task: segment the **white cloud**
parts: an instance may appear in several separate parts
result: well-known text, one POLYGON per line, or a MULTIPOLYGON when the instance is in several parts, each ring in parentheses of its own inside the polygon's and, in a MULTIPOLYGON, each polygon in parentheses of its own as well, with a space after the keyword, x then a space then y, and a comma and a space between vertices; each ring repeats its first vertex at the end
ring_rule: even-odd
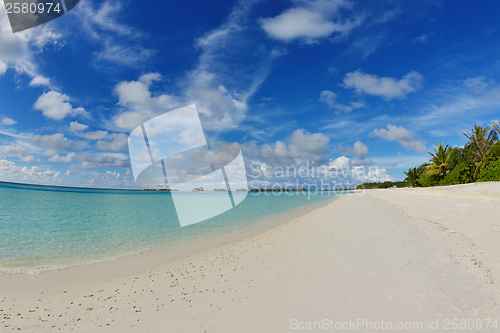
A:
POLYGON ((0 159, 0 173, 2 180, 7 181, 11 181, 27 183, 34 184, 56 184, 60 183, 60 172, 55 171, 49 169, 44 171, 44 170, 37 166, 33 166, 30 168, 17 166, 14 162, 4 159, 0 159))
POLYGON ((139 46, 127 46, 115 44, 109 40, 104 43, 104 47, 102 51, 95 54, 95 60, 102 62, 110 62, 128 66, 133 67, 139 66, 146 60, 152 57, 156 52, 139 46))
POLYGON ((170 106, 172 105, 172 97, 163 94, 153 98, 149 89, 153 82, 161 80, 161 75, 157 73, 149 73, 141 76, 138 81, 125 81, 118 84, 115 88, 115 92, 119 98, 119 105, 140 110, 142 109, 147 110, 158 111, 156 110, 165 111, 170 106))
POLYGON ((318 39, 327 37, 335 33, 342 35, 346 34, 361 23, 361 19, 353 19, 349 21, 342 20, 339 13, 339 8, 347 8, 351 7, 351 3, 343 0, 318 0, 320 1, 299 2, 299 6, 288 9, 281 14, 273 18, 265 18, 260 21, 262 29, 271 37, 285 42, 289 42, 296 39, 300 39, 308 43, 313 43, 318 39))
POLYGON ((245 157, 251 160, 255 160, 270 165, 288 165, 293 166, 300 165, 304 165, 309 162, 314 162, 318 164, 326 163, 327 159, 323 156, 331 151, 328 146, 330 139, 322 133, 308 133, 301 129, 296 129, 287 142, 277 141, 274 145, 264 144, 260 146, 254 141, 249 142, 242 145, 245 157))
POLYGON ((35 158, 35 156, 31 155, 26 155, 28 156, 20 157, 20 161, 28 163, 40 163, 43 162, 39 159, 35 158))
POLYGON ((87 142, 83 141, 74 141, 67 139, 62 133, 56 133, 58 134, 39 136, 41 135, 34 135, 30 140, 38 145, 38 146, 49 149, 64 150, 80 150, 87 147, 87 142))
POLYGON ((122 3, 119 1, 107 1, 101 2, 99 8, 93 8, 90 1, 81 1, 77 9, 78 12, 72 12, 80 19, 81 25, 86 36, 101 44, 101 49, 93 53, 95 62, 105 62, 134 67, 142 66, 144 62, 153 56, 156 52, 140 45, 142 40, 144 40, 144 36, 127 25, 120 23, 117 18, 122 10, 122 3), (123 42, 124 38, 128 42, 123 42))
POLYGON ((101 151, 110 152, 120 152, 128 149, 128 135, 121 133, 114 133, 106 136, 105 140, 100 140, 95 144, 95 148, 101 151))
POLYGON ((95 146, 96 149, 101 151, 118 153, 128 149, 128 135, 121 133, 110 133, 106 131, 97 131, 93 132, 87 132, 80 135, 89 140, 96 141, 95 146))
POLYGON ((328 165, 330 169, 345 170, 346 170, 351 166, 350 161, 350 159, 345 156, 342 156, 330 161, 328 165))
POLYGON ((25 73, 33 77, 37 76, 37 67, 34 60, 34 54, 43 52, 47 45, 56 45, 60 44, 61 35, 53 31, 47 26, 36 27, 28 30, 16 33, 12 33, 9 21, 6 13, 5 6, 0 6, 0 75, 4 74, 8 68, 12 68, 19 73, 25 73))
POLYGON ((49 161, 59 163, 71 163, 77 161, 81 162, 81 166, 86 169, 96 169, 108 167, 130 167, 129 161, 117 158, 111 156, 95 155, 78 155, 72 152, 64 156, 56 155, 49 159, 49 161))
POLYGON ((338 146, 337 150, 343 154, 351 156, 354 155, 355 157, 349 162, 354 166, 367 165, 371 165, 374 163, 370 159, 366 158, 366 155, 370 154, 369 148, 365 144, 360 141, 356 141, 353 146, 353 148, 345 147, 341 145, 338 146))
POLYGON ((51 149, 47 150, 42 153, 42 156, 47 157, 51 157, 56 155, 58 153, 55 150, 51 149))
POLYGON ((88 113, 81 107, 74 109, 69 102, 70 98, 66 95, 55 91, 49 91, 49 92, 42 94, 34 104, 35 109, 42 111, 44 116, 51 119, 57 120, 61 120, 69 116, 74 117, 80 115, 88 116, 88 113))
POLYGON ((292 136, 289 140, 290 144, 298 148, 299 151, 309 154, 327 154, 330 150, 328 147, 330 140, 327 136, 321 133, 307 133, 302 129, 298 129, 293 132, 292 136))
POLYGON ((3 153, 10 155, 19 156, 23 156, 27 155, 30 151, 26 148, 21 146, 14 146, 9 145, 5 146, 0 146, 0 152, 3 153))
POLYGON ((63 163, 68 163, 72 162, 76 160, 76 155, 73 151, 65 156, 56 155, 48 159, 52 162, 63 163))
POLYGON ((187 80, 184 84, 186 88, 182 95, 177 98, 183 105, 196 104, 205 129, 219 132, 235 128, 246 116, 248 109, 247 101, 252 96, 262 83, 268 74, 273 61, 287 52, 279 48, 267 49, 252 33, 252 21, 248 18, 257 1, 239 1, 231 12, 227 21, 220 26, 196 40, 196 46, 202 50, 196 68, 188 73, 187 80), (255 49, 255 45, 260 45, 251 58, 248 58, 248 50, 255 49), (246 59, 244 63, 233 61, 239 57, 246 59), (234 72, 238 72, 238 80, 235 80, 234 72))
POLYGON ((320 97, 320 101, 326 103, 329 107, 330 109, 334 109, 338 111, 342 111, 348 113, 355 109, 362 108, 367 108, 366 104, 362 101, 354 102, 350 102, 350 105, 344 105, 340 103, 336 102, 337 94, 331 91, 327 90, 321 92, 320 97))
POLYGON ((130 167, 130 163, 128 160, 124 160, 110 156, 96 155, 82 155, 78 158, 82 161, 82 167, 86 169, 95 169, 107 167, 130 167))
POLYGON ((99 140, 107 137, 108 136, 108 132, 106 131, 96 131, 92 132, 87 132, 81 135, 85 138, 89 140, 99 140))
POLYGON ((116 126, 122 129, 128 130, 132 130, 147 120, 172 109, 175 104, 172 96, 161 94, 155 97, 151 93, 150 88, 154 81, 161 81, 161 75, 157 73, 148 73, 143 75, 136 81, 124 81, 116 85, 114 92, 119 98, 118 104, 127 110, 119 114, 115 117, 113 121, 116 126))
POLYGON ((370 166, 360 165, 356 163, 355 159, 350 159, 344 156, 341 156, 330 161, 328 167, 331 173, 337 175, 341 179, 350 183, 355 184, 366 182, 381 182, 393 180, 393 178, 387 174, 387 170, 380 168, 377 166, 370 166))
POLYGON ((31 80, 30 85, 31 86, 49 86, 50 84, 50 79, 47 78, 41 75, 37 75, 31 80))
POLYGON ((252 58, 244 62, 233 62, 235 58, 246 56, 250 48, 254 46, 257 41, 249 34, 251 23, 248 17, 256 1, 241 1, 234 6, 226 21, 219 27, 210 31, 195 41, 195 46, 201 50, 200 55, 194 69, 188 72, 179 82, 180 92, 174 95, 155 89, 153 82, 161 80, 161 76, 157 73, 151 73, 141 76, 138 80, 121 82, 115 88, 115 93, 119 98, 118 104, 121 108, 107 128, 114 131, 119 129, 132 130, 149 119, 171 110, 193 104, 197 106, 204 129, 208 131, 220 132, 236 128, 245 118, 248 110, 247 101, 255 92, 264 80, 268 73, 272 62, 284 53, 279 49, 268 49, 264 46, 259 47, 252 58), (235 80, 234 72, 238 72, 238 80, 235 80))
POLYGON ((89 128, 89 126, 84 124, 82 124, 76 121, 70 123, 70 130, 77 132, 80 132, 85 130, 89 128))
POLYGON ((379 77, 375 75, 361 73, 360 70, 346 74, 344 81, 345 86, 349 88, 354 88, 359 93, 363 93, 376 96, 381 96, 386 100, 390 100, 396 98, 401 99, 405 97, 410 93, 413 93, 422 88, 423 76, 419 73, 415 71, 411 71, 400 80, 390 77, 379 77))
POLYGON ((114 124, 120 128, 131 131, 146 121, 150 119, 150 117, 140 112, 135 112, 129 111, 118 115, 114 120, 114 124))
POLYGON ((11 126, 16 124, 18 122, 14 120, 13 119, 6 117, 0 122, 0 126, 11 126))
POLYGON ((388 124, 386 129, 376 129, 368 135, 371 137, 379 137, 389 141, 396 141, 406 149, 415 149, 416 153, 419 154, 426 151, 425 142, 422 140, 415 139, 415 134, 409 131, 402 126, 396 126, 388 124))

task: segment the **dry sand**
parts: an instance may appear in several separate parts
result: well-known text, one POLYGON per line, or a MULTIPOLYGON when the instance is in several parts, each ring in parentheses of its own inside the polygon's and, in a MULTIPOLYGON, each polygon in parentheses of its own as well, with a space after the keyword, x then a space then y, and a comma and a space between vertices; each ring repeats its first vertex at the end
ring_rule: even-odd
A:
POLYGON ((500 290, 500 221, 498 211, 500 200, 500 182, 447 188, 372 190, 342 197, 330 204, 259 235, 224 245, 196 251, 190 255, 147 270, 140 263, 156 252, 123 261, 120 267, 111 263, 97 266, 98 273, 84 274, 90 267, 34 275, 0 276, 0 331, 54 332, 61 330, 73 330, 79 332, 290 332, 317 321, 334 329, 318 329, 314 331, 353 331, 352 323, 362 323, 356 331, 367 331, 366 320, 379 332, 390 323, 393 327, 421 322, 422 329, 403 330, 410 332, 470 331, 466 329, 452 330, 451 319, 475 319, 474 324, 482 323, 483 329, 473 331, 500 331, 483 327, 498 318, 500 290), (438 324, 438 329, 429 329, 429 322, 438 324), (445 329, 446 320, 450 320, 449 329, 445 329))

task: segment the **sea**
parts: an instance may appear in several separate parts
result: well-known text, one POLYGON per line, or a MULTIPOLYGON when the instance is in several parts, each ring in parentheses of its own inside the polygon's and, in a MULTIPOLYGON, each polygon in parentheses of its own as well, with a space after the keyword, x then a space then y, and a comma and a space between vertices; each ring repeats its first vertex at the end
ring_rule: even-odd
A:
MULTIPOLYGON (((0 182, 0 274, 35 274, 46 271, 107 261, 138 254, 173 245, 194 242, 216 236, 300 207, 334 199, 340 193, 335 191, 307 192, 266 192, 258 193, 250 192, 244 200, 234 208, 220 215, 190 226, 181 227, 174 206, 171 193, 153 191, 89 189, 17 184, 0 182)), ((185 196, 202 195, 209 200, 222 193, 180 193, 185 196)))

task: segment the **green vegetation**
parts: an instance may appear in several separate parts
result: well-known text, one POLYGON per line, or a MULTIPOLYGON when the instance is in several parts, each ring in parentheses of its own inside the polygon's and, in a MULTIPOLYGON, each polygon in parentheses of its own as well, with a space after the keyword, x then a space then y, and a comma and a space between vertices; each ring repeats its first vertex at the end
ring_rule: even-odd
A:
POLYGON ((500 181, 500 158, 495 161, 490 163, 486 167, 482 168, 480 172, 476 181, 479 182, 496 181, 500 181))
POLYGON ((434 153, 430 152, 428 153, 431 155, 430 164, 426 167, 428 171, 425 173, 429 176, 438 175, 436 176, 444 177, 449 169, 448 168, 448 161, 451 154, 451 149, 448 145, 444 148, 442 143, 439 143, 437 151, 434 147, 434 153))
POLYGON ((494 123, 494 130, 493 130, 486 126, 480 126, 475 123, 471 136, 464 134, 469 140, 471 152, 474 158, 474 162, 476 167, 474 173, 474 179, 478 179, 476 178, 483 168, 487 167, 490 161, 498 156, 500 152, 500 144, 498 140, 498 135, 495 130, 500 129, 498 125, 494 123))
POLYGON ((405 173, 406 177, 403 182, 365 183, 358 186, 357 189, 389 188, 394 186, 401 187, 425 187, 464 184, 477 182, 500 181, 500 124, 493 123, 491 128, 485 125, 482 126, 475 124, 470 135, 464 134, 468 141, 463 148, 458 147, 452 148, 441 143, 429 153, 431 157, 428 163, 425 163, 418 167, 411 168, 405 173))
POLYGON ((492 128, 475 124, 471 135, 464 134, 469 140, 463 148, 451 148, 440 143, 437 149, 435 147, 433 152, 429 152, 431 158, 428 164, 421 165, 419 168, 411 168, 406 173, 405 186, 412 187, 427 187, 434 186, 463 184, 475 182, 500 181, 500 124, 494 123, 492 128))
POLYGON ((394 182, 388 181, 386 182, 366 182, 362 184, 357 186, 356 189, 375 189, 380 188, 384 189, 393 187, 395 186, 399 188, 400 187, 405 187, 406 183, 404 181, 400 181, 394 182))

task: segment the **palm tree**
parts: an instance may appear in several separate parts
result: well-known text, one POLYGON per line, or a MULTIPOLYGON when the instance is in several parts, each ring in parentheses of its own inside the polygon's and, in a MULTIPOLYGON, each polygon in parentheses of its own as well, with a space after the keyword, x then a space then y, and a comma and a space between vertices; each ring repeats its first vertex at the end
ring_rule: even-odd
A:
POLYGON ((404 181, 407 182, 409 187, 417 187, 420 185, 418 181, 419 177, 420 177, 419 172, 417 169, 418 168, 412 168, 407 171, 409 172, 405 172, 406 177, 407 176, 404 181))
POLYGON ((498 141, 498 136, 497 131, 500 133, 498 124, 494 123, 493 125, 496 131, 492 130, 486 125, 482 126, 475 124, 471 136, 464 134, 470 141, 470 150, 474 157, 476 167, 473 178, 476 179, 482 167, 489 162, 489 157, 500 155, 500 144, 498 141))
POLYGON ((497 132, 497 136, 497 140, 494 145, 490 148, 492 155, 496 156, 500 156, 500 140, 499 141, 500 137, 500 124, 499 124, 495 122, 494 121, 492 125, 497 132))
POLYGON ((443 147, 443 143, 439 143, 438 149, 433 148, 435 153, 429 152, 432 157, 429 162, 431 163, 426 167, 428 170, 426 174, 429 175, 439 175, 443 178, 448 170, 448 160, 451 155, 450 154, 452 149, 449 146, 443 147))

